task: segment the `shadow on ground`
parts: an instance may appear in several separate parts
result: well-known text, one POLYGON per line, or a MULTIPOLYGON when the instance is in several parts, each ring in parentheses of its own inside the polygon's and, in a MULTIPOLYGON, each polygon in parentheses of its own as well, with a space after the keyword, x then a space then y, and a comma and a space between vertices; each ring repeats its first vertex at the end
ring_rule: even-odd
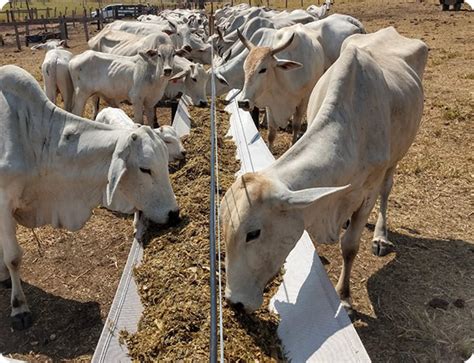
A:
MULTIPOLYGON (((418 231, 409 230, 412 235, 390 232, 389 239, 396 244, 396 257, 368 279, 367 288, 376 318, 358 313, 355 326, 369 354, 374 361, 387 361, 387 357, 394 361, 414 361, 414 357, 425 357, 427 361, 462 359, 468 358, 474 348, 474 321, 472 316, 474 309, 474 245, 466 241, 446 239, 431 239, 420 236, 418 231), (446 310, 429 306, 435 297, 449 303, 446 310)), ((373 229, 373 225, 368 225, 369 229, 373 229)))
POLYGON ((12 331, 10 327, 10 289, 0 289, 0 352, 4 354, 27 354, 44 355, 55 361, 61 361, 65 359, 71 359, 93 353, 103 326, 100 314, 99 304, 95 302, 83 302, 67 299, 48 293, 41 289, 27 283, 23 282, 24 291, 33 314, 34 324, 31 328, 24 331, 12 331))

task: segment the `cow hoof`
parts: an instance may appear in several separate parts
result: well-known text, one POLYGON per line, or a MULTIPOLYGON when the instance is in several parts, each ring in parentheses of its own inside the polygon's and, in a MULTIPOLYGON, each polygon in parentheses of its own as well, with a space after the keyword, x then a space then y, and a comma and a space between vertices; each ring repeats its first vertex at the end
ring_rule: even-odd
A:
POLYGON ((32 326, 33 322, 32 316, 31 312, 26 312, 20 313, 16 315, 11 317, 11 324, 13 329, 16 330, 23 330, 27 329, 32 326))
POLYGON ((355 310, 352 307, 351 303, 347 301, 343 300, 341 300, 341 304, 344 308, 351 321, 353 322, 355 318, 356 314, 355 310))
POLYGON ((374 239, 373 242, 372 246, 372 250, 373 254, 379 257, 382 257, 387 255, 390 253, 395 251, 395 246, 390 242, 384 239, 374 239))
POLYGON ((11 277, 7 279, 2 281, 0 281, 0 287, 7 289, 11 289, 12 285, 11 277))

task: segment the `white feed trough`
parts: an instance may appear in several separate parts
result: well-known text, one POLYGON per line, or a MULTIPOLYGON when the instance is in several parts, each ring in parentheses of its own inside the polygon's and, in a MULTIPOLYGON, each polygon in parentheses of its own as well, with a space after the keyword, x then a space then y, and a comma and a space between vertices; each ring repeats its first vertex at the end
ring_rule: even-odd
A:
MULTIPOLYGON (((306 231, 288 257, 284 267, 286 271, 281 285, 278 291, 271 301, 271 308, 280 315, 281 322, 278 328, 278 333, 283 345, 284 351, 289 361, 296 362, 370 362, 370 359, 361 341, 339 299, 336 292, 327 275, 306 231)), ((236 144, 237 150, 237 157, 241 163, 241 173, 259 171, 273 162, 274 158, 264 142, 255 126, 250 114, 238 108, 237 100, 233 100, 225 109, 231 114, 229 132, 236 144)), ((229 93, 228 100, 233 96, 234 91, 229 93)))
MULTIPOLYGON (((138 323, 143 311, 143 307, 141 303, 133 276, 133 271, 134 267, 140 264, 143 254, 143 249, 140 243, 134 238, 132 245, 123 273, 97 346, 92 359, 93 363, 124 362, 130 362, 127 347, 119 343, 119 336, 121 331, 136 332, 138 323)), ((179 137, 189 135, 190 129, 190 122, 189 113, 184 103, 180 100, 178 107, 173 123, 179 137)))

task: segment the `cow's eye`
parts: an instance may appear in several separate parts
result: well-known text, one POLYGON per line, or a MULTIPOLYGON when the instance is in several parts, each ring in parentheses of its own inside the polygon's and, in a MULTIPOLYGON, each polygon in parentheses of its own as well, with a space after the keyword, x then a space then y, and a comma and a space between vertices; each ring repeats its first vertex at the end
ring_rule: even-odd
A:
POLYGON ((151 175, 151 170, 146 168, 140 168, 140 171, 147 174, 151 175))
POLYGON ((256 239, 260 236, 261 230, 259 229, 247 233, 246 238, 246 242, 248 242, 252 241, 256 239))
POLYGON ((161 58, 161 54, 158 54, 158 57, 161 58))
POLYGON ((195 82, 197 82, 197 79, 193 77, 194 78, 190 78, 195 82))
POLYGON ((257 73, 261 74, 265 73, 267 69, 265 68, 263 68, 257 73))

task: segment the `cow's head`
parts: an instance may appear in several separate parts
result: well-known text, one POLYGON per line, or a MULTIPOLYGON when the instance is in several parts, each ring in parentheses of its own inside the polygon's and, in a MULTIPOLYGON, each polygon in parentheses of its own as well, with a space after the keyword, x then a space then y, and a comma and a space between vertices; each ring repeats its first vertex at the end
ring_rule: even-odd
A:
POLYGON ((301 236, 305 228, 303 212, 305 208, 346 188, 313 188, 296 191, 291 191, 282 183, 259 173, 248 173, 238 178, 226 193, 221 204, 221 217, 226 245, 226 285, 225 294, 231 304, 242 307, 248 312, 254 311, 260 307, 263 301, 263 291, 270 279, 278 273, 286 258, 301 236))
POLYGON ((107 205, 118 211, 123 211, 131 205, 135 211, 141 212, 145 217, 158 224, 175 224, 179 217, 179 211, 175 196, 170 183, 168 168, 168 151, 165 144, 157 134, 149 126, 142 126, 136 129, 123 133, 117 142, 108 173, 108 183, 106 193, 107 205))
POLYGON ((269 105, 259 103, 259 98, 269 93, 274 86, 273 82, 278 76, 278 72, 285 72, 303 67, 301 63, 283 59, 277 59, 275 55, 284 50, 291 44, 294 38, 294 34, 284 43, 274 48, 266 47, 258 47, 254 45, 242 35, 238 29, 238 35, 243 44, 249 49, 249 53, 244 63, 245 81, 241 97, 241 101, 238 102, 239 106, 245 110, 251 110, 254 106, 261 107, 265 107, 269 105))
POLYGON ((173 69, 175 51, 173 46, 167 44, 163 44, 156 49, 150 49, 146 51, 139 51, 138 53, 146 63, 155 68, 155 73, 157 77, 171 77, 173 69))
POLYGON ((66 40, 61 40, 51 39, 53 40, 48 40, 47 42, 35 45, 31 47, 31 50, 35 50, 42 49, 47 51, 58 48, 70 48, 67 44, 66 40))
POLYGON ((184 94, 190 98, 193 105, 200 107, 208 107, 207 99, 206 88, 209 78, 209 72, 207 72, 201 64, 190 63, 189 68, 173 76, 171 80, 177 82, 184 82, 184 94))
POLYGON ((184 161, 186 157, 186 151, 175 129, 171 126, 167 125, 164 125, 154 130, 161 139, 163 140, 167 147, 168 151, 169 161, 184 161))

